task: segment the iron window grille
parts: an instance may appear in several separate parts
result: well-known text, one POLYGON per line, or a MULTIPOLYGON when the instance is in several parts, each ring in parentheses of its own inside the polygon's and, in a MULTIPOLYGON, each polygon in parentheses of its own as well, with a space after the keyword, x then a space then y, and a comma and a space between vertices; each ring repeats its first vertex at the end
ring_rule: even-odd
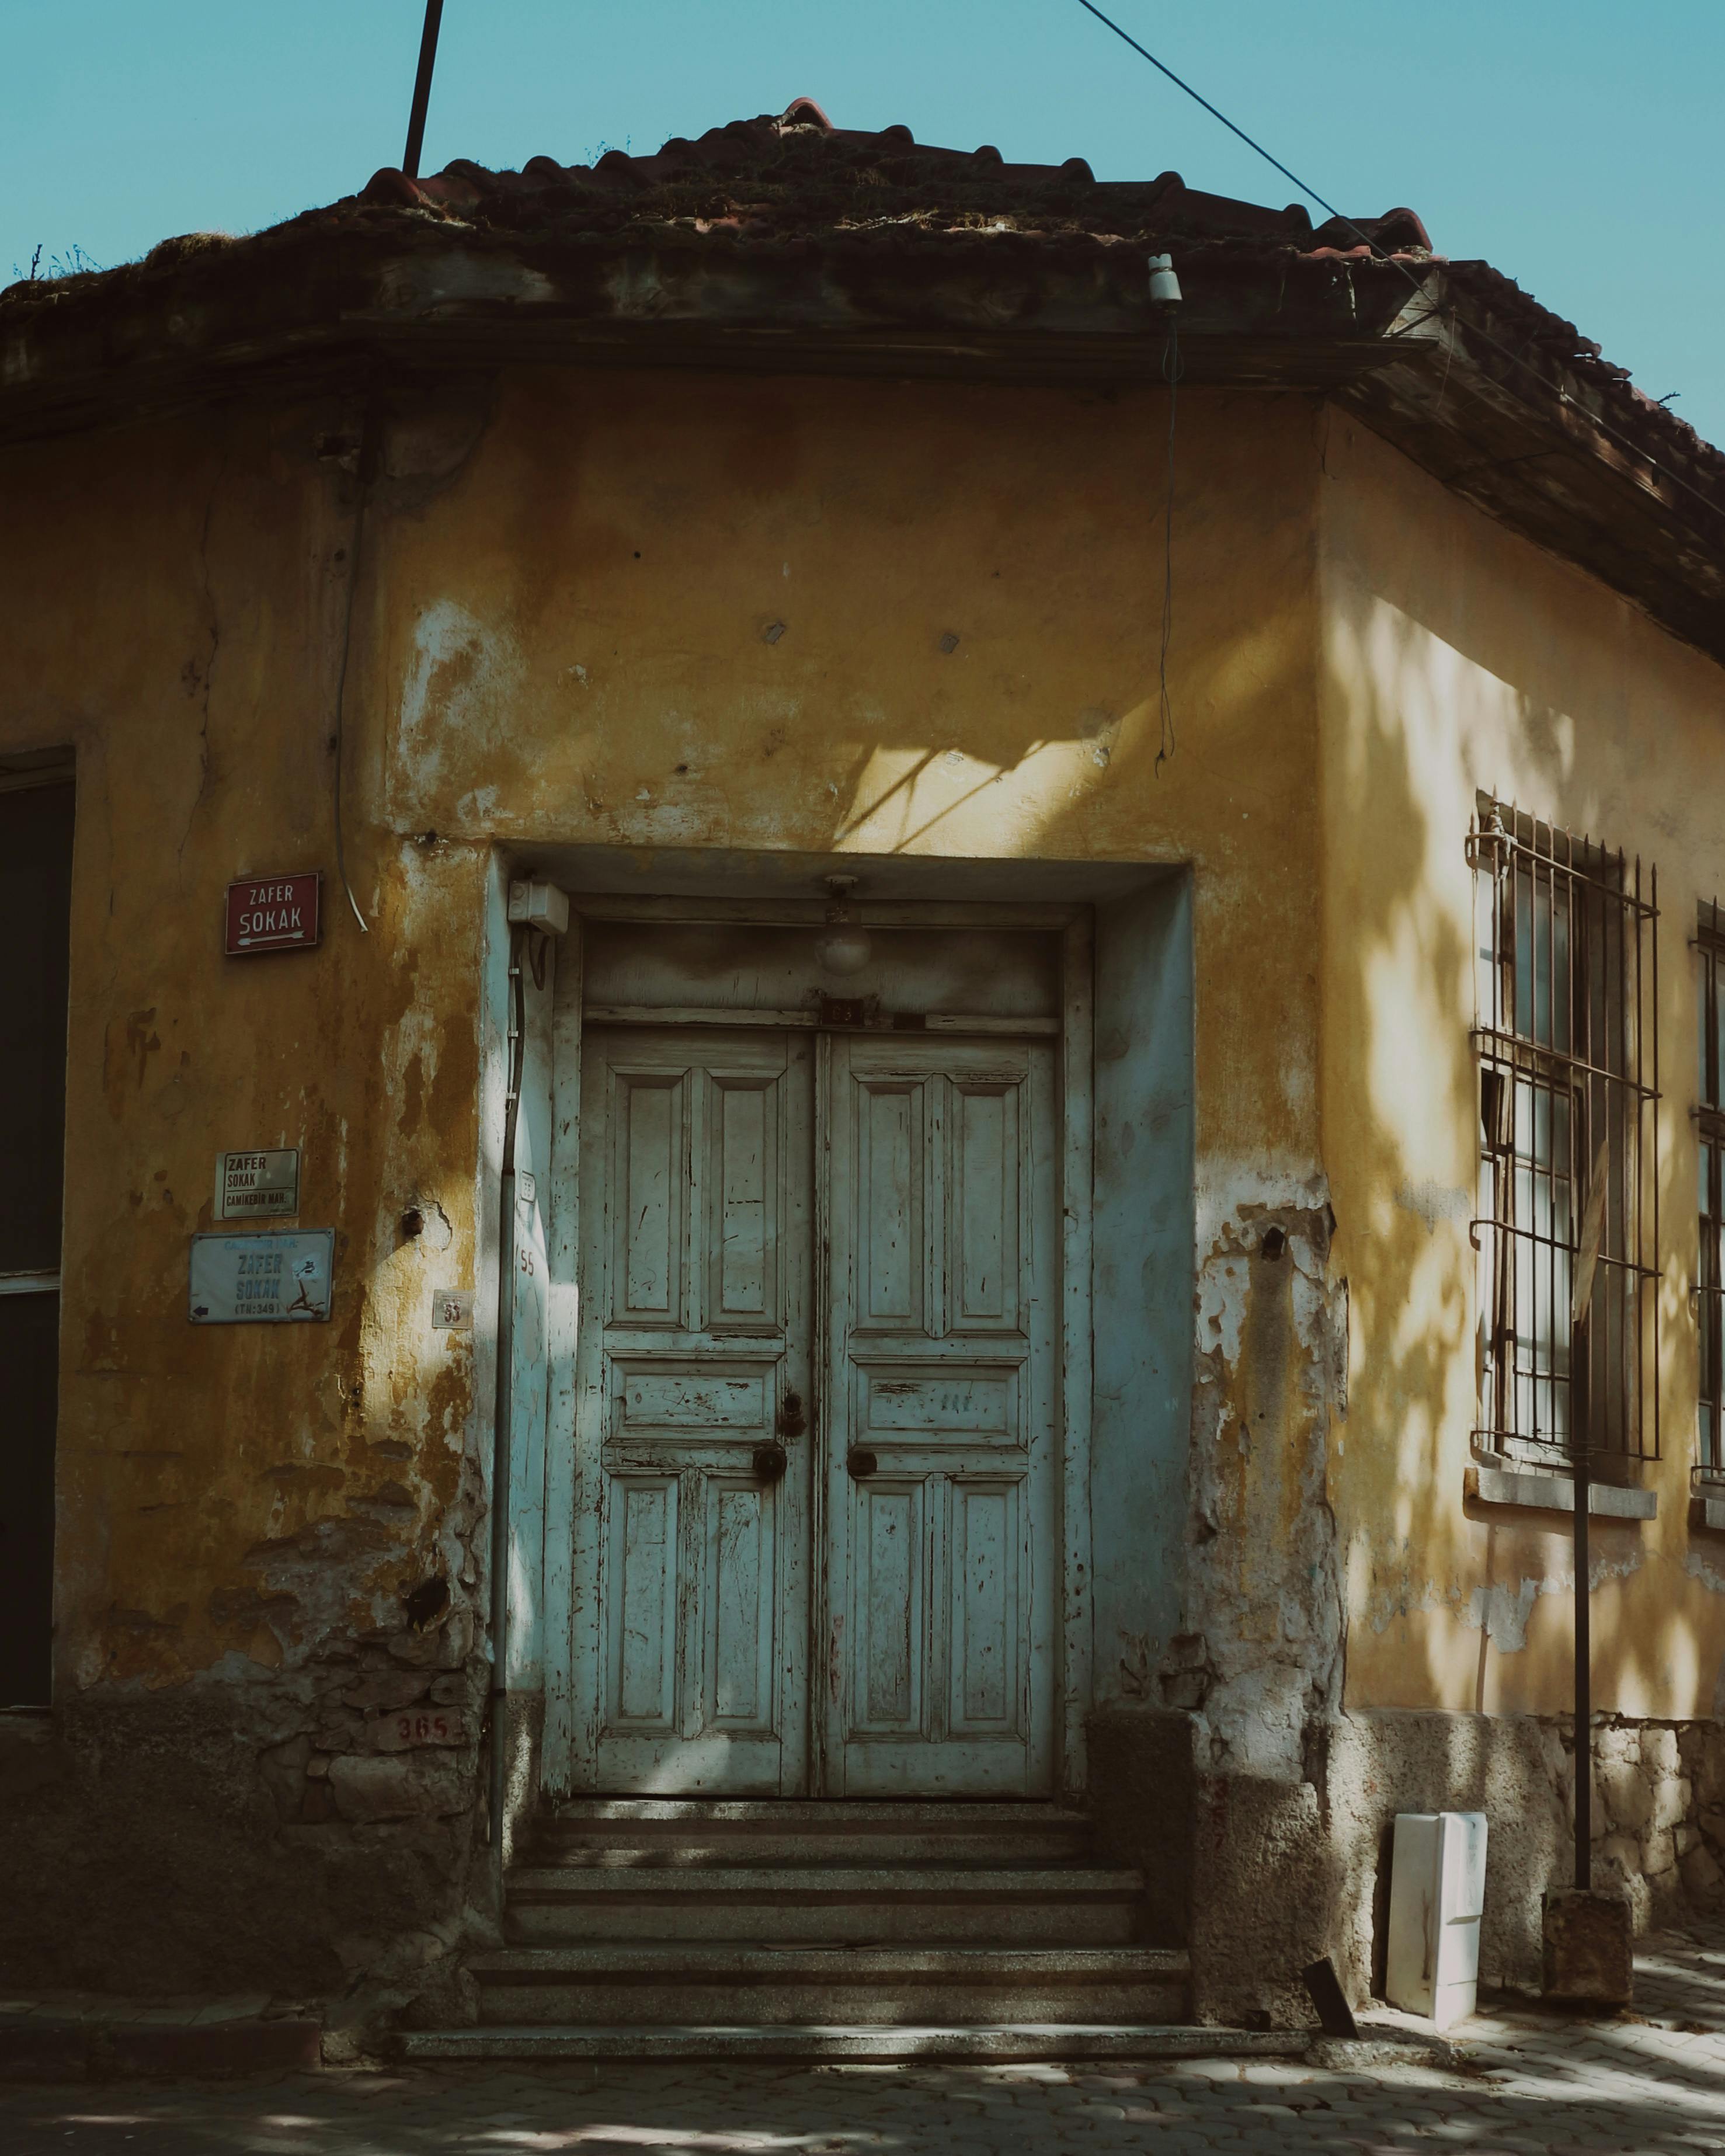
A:
POLYGON ((1698 1101, 1697 1105, 1699 1253, 1696 1301, 1700 1339, 1697 1476, 1709 1480, 1725 1479, 1725 1007, 1722 1007, 1722 976, 1725 976, 1725 916, 1717 901, 1700 908, 1696 944, 1699 969, 1698 1101))
POLYGON ((1481 1411, 1476 1440, 1492 1452, 1556 1466, 1576 1455, 1659 1456, 1657 1253, 1659 1249, 1656 872, 1635 861, 1483 797, 1467 850, 1475 874, 1476 977, 1476 1047, 1480 1087, 1480 1189, 1473 1240, 1480 1254, 1481 1411), (1577 1268, 1595 1174, 1604 1186, 1596 1263, 1584 1308, 1574 1307, 1577 1268))

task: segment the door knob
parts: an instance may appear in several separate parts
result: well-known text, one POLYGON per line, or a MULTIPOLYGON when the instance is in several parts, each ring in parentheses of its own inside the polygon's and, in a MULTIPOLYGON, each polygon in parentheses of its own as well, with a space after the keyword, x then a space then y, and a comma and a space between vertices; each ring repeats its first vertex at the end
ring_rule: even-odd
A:
POLYGON ((848 1471, 854 1479, 862 1479, 873 1475, 877 1471, 878 1462, 876 1455, 873 1451, 864 1449, 852 1449, 848 1455, 846 1463, 848 1471))
POLYGON ((753 1452, 753 1466, 757 1479, 763 1484, 773 1484, 783 1477, 787 1470, 788 1455, 783 1445, 773 1444, 757 1446, 753 1452))

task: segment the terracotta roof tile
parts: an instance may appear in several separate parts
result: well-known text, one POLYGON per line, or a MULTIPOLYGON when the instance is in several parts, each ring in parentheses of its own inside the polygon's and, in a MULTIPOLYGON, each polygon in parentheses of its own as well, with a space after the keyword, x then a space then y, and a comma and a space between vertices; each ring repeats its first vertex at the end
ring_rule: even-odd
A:
POLYGON ((1445 290, 1550 379, 1515 378, 1517 397, 1579 409, 1564 373, 1603 418, 1649 457, 1672 459, 1710 493, 1725 488, 1725 454, 1703 442, 1676 414, 1647 398, 1576 329, 1486 264, 1435 257, 1422 220, 1408 208, 1315 225, 1301 205, 1276 208, 1193 189, 1172 171, 1146 181, 1099 182, 1082 157, 1055 165, 1009 162, 992 144, 966 151, 918 144, 905 125, 865 131, 835 127, 813 100, 798 98, 783 114, 732 121, 641 157, 610 149, 589 167, 533 156, 518 171, 491 169, 462 158, 416 182, 393 168, 381 169, 361 192, 243 239, 200 233, 165 241, 138 264, 14 285, 0 293, 0 321, 14 337, 59 316, 71 342, 87 334, 114 367, 101 318, 149 302, 213 304, 220 291, 254 290, 290 259, 300 279, 307 257, 327 260, 336 280, 366 247, 404 241, 416 254, 445 231, 450 246, 531 249, 536 259, 579 258, 588 249, 819 250, 828 256, 893 256, 938 276, 973 270, 998 248, 1007 263, 1034 253, 1050 264, 1136 246, 1173 251, 1177 263, 1282 278, 1276 262, 1345 260, 1373 281, 1372 317, 1381 319, 1399 269, 1373 259, 1361 234, 1418 272, 1424 262, 1441 262, 1445 290))
MULTIPOLYGON (((1366 253, 1358 233, 1338 218, 1316 229, 1300 204, 1280 210, 1190 188, 1172 171, 1145 182, 1098 182, 1082 157, 1055 165, 1008 162, 992 144, 965 151, 916 143, 907 126, 861 131, 836 128, 812 99, 798 98, 783 113, 714 127, 696 139, 671 138, 656 154, 637 157, 612 148, 589 167, 535 156, 518 171, 493 171, 462 158, 415 182, 394 167, 378 171, 358 198, 365 204, 406 206, 508 230, 606 232, 657 223, 787 236, 821 229, 989 229, 1291 247, 1301 252, 1366 253)), ((1380 249, 1429 254, 1431 244, 1417 214, 1400 208, 1356 222, 1380 249)))

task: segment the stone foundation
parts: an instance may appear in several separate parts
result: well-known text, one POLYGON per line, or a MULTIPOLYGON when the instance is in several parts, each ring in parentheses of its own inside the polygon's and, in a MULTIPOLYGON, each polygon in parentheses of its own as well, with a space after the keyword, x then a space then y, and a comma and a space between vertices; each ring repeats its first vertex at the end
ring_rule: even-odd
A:
MULTIPOLYGON (((1356 2005, 1383 1989, 1393 1819, 1399 1811, 1480 1810, 1487 1815, 1490 1840, 1481 1959, 1481 1987, 1538 1990, 1543 1979, 1544 1895, 1572 1880, 1573 1747, 1568 1718, 1358 1710, 1308 1732, 1300 1780, 1212 1770, 1210 1737, 1200 1714, 1124 1709, 1099 1713, 1091 1720, 1091 1774, 1099 1847, 1146 1871, 1150 1938, 1191 1948, 1195 2012, 1203 2021, 1293 2025, 1312 2019, 1298 1971, 1311 1960, 1332 1956, 1356 2005)), ((1725 1902, 1725 1724, 1639 1722, 1615 1718, 1595 1728, 1594 1886, 1627 1895, 1637 1933, 1725 1902)))
MULTIPOLYGON (((167 1689, 93 1686, 48 1715, 0 1715, 0 1880, 8 1917, 0 1943, 0 1979, 15 1991, 73 1988, 141 1996, 249 1991, 321 2002, 337 2024, 367 2026, 449 1989, 464 1948, 485 1935, 491 1898, 480 1732, 488 1671, 465 1622, 324 1650, 297 1671, 243 1671, 167 1689)), ((513 1735, 530 1771, 536 1753, 536 1715, 522 1708, 513 1735)))
MULTIPOLYGON (((495 1936, 480 1730, 486 1665, 471 1653, 465 1626, 367 1642, 292 1675, 262 1671, 151 1693, 96 1686, 49 1717, 0 1717, 0 1871, 8 1909, 0 1977, 13 1988, 75 1987, 143 1995, 256 1989, 324 2002, 334 2029, 471 2018, 459 1964, 464 1948, 495 1936), (377 1716, 429 1709, 446 1696, 463 1741, 381 1749, 377 1716)), ((1358 1711, 1307 1729, 1299 1779, 1220 1770, 1201 1714, 1132 1707, 1097 1713, 1090 1722, 1091 1803, 1099 1849, 1145 1871, 1150 1941, 1190 1947, 1197 2018, 1210 2023, 1304 2025, 1312 2018, 1299 1971, 1327 1954, 1357 2005, 1382 1987, 1392 1823, 1398 1810, 1481 1810, 1491 1830, 1480 1977, 1485 1988, 1540 1988, 1546 1891, 1569 1883, 1572 1757, 1568 1722, 1558 1718, 1358 1711)), ((1637 1932, 1725 1904, 1725 1724, 1611 1722, 1596 1729, 1594 1886, 1626 1895, 1637 1932)), ((512 1700, 507 1741, 511 1820, 537 1807, 537 1700, 512 1700)))

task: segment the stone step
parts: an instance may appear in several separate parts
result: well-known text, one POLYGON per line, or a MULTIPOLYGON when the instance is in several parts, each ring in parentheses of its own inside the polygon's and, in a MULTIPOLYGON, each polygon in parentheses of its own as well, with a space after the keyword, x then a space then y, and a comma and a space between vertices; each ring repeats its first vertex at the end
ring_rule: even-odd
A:
POLYGON ((1011 2023, 964 2026, 783 2024, 771 2025, 503 2025, 407 2032, 399 2041, 408 2060, 628 2060, 631 2059, 957 2061, 1174 2060, 1219 2057, 1246 2059, 1299 2056, 1311 2046, 1310 2033, 1244 2030, 1155 2024, 1011 2023))
POLYGON ((694 1826, 675 1835, 638 1835, 597 1840, 551 1821, 537 1825, 527 1846, 534 1866, 574 1869, 639 1869, 757 1865, 779 1856, 796 1863, 894 1864, 920 1862, 1050 1865, 1086 1863, 1091 1856, 1087 1838, 1067 1830, 1026 1829, 1015 1831, 857 1834, 800 1830, 775 1834, 762 1830, 726 1834, 694 1826))
POLYGON ((593 1871, 537 1866, 511 1872, 507 1897, 509 1934, 525 1943, 586 1943, 606 1939, 754 1941, 764 1944, 813 1942, 996 1941, 1004 1943, 1127 1944, 1139 1938, 1144 1888, 1140 1873, 1099 1865, 1061 1866, 784 1865, 593 1871))
POLYGON ((887 1863, 922 1861, 1081 1861, 1090 1852, 1090 1826, 1085 1816, 1044 1804, 1009 1803, 584 1799, 567 1801, 536 1824, 532 1854, 536 1864, 598 1867, 760 1861, 794 1853, 794 1861, 887 1863))
POLYGON ((613 1943, 507 1949, 471 1956, 466 1964, 478 1984, 480 2021, 488 2025, 898 2025, 978 2027, 1012 2023, 1178 2025, 1188 2013, 1189 1967, 1183 1952, 1142 1947, 800 1946, 613 1943))
POLYGON ((1047 1800, 1003 1799, 899 1799, 716 1798, 595 1795, 560 1798, 552 1803, 544 1816, 556 1820, 589 1823, 685 1823, 697 1820, 732 1824, 853 1825, 860 1830, 892 1823, 966 1828, 979 1823, 1004 1825, 1062 1823, 1088 1829, 1088 1815, 1047 1800))

